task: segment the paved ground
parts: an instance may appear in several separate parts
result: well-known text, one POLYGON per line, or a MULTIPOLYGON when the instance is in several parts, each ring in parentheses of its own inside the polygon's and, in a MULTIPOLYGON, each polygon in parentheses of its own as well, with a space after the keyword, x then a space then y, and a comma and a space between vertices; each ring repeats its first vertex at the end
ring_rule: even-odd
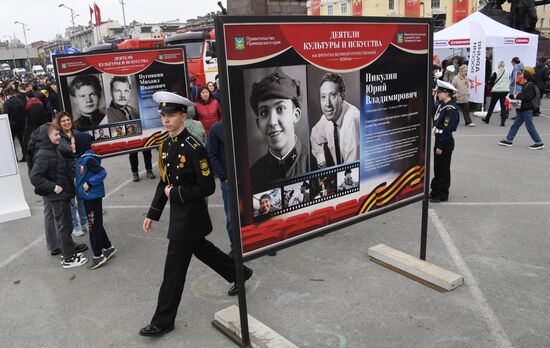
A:
MULTIPOLYGON (((540 152, 526 149, 532 143, 523 128, 510 149, 496 144, 509 128, 498 127, 498 114, 489 126, 476 119, 477 128, 458 128, 452 167, 453 179, 450 202, 431 206, 428 242, 428 260, 465 276, 465 284, 449 293, 439 293, 369 261, 366 249, 381 242, 414 255, 419 253, 421 205, 416 204, 279 252, 277 257, 264 257, 248 263, 256 272, 247 285, 249 313, 301 347, 550 347, 550 255, 549 227, 550 223, 550 100, 544 99, 543 113, 547 115, 536 119, 537 128, 549 146, 540 152)), ((57 259, 45 251, 40 198, 34 196, 26 175, 22 177, 28 203, 32 208, 32 217, 0 225, 0 347, 231 347, 232 343, 210 325, 215 312, 236 303, 236 299, 225 296, 228 285, 203 264, 193 259, 174 331, 157 341, 137 336, 138 329, 148 323, 153 312, 161 278, 166 247, 167 213, 152 235, 145 235, 140 227, 156 183, 145 178, 137 184, 129 182, 129 164, 126 157, 104 160, 108 172, 105 225, 119 253, 104 267, 92 272, 83 268, 62 270, 57 259)), ((220 191, 209 200, 215 230, 210 237, 220 248, 228 249, 220 191)), ((88 242, 88 236, 79 239, 88 242)))

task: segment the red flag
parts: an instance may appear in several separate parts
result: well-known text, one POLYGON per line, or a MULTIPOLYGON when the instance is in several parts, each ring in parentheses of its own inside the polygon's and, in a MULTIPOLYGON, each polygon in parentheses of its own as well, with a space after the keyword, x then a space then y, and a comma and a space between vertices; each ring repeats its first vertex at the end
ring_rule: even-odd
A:
POLYGON ((407 17, 420 17, 420 0, 406 0, 405 3, 404 16, 407 17))
POLYGON ((320 0, 312 0, 311 3, 311 15, 314 16, 319 16, 320 14, 320 0))
POLYGON ((96 26, 101 24, 101 13, 100 9, 94 1, 94 6, 95 18, 96 26))
POLYGON ((90 18, 89 23, 92 23, 92 16, 94 12, 94 11, 90 5, 89 6, 90 18))
POLYGON ((352 3, 352 15, 355 16, 362 16, 362 0, 353 0, 352 3))

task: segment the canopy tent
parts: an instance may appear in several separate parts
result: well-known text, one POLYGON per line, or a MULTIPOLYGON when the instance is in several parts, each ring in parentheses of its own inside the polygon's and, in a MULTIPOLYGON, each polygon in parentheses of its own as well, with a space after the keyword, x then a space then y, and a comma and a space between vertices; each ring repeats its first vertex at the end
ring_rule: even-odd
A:
POLYGON ((470 45, 470 22, 474 22, 480 24, 485 33, 486 43, 486 48, 493 48, 492 63, 493 72, 495 70, 499 61, 505 61, 507 71, 511 71, 511 59, 518 56, 524 64, 534 66, 536 62, 538 43, 538 36, 533 34, 517 30, 502 24, 479 12, 475 12, 461 21, 441 31, 434 33, 434 54, 441 60, 450 58, 456 49, 461 49, 464 53, 470 45))

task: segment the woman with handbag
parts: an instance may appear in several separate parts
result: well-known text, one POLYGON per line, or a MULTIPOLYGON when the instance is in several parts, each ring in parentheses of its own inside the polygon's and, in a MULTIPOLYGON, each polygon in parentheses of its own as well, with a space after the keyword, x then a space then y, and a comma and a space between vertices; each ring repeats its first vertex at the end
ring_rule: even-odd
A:
POLYGON ((508 93, 510 81, 508 76, 505 70, 505 65, 504 61, 500 61, 498 65, 497 71, 493 73, 491 77, 490 84, 492 85, 490 105, 489 106, 486 117, 482 121, 489 125, 490 118, 497 102, 500 101, 501 115, 501 126, 504 127, 505 125, 505 121, 508 116, 508 112, 505 105, 505 100, 508 93))

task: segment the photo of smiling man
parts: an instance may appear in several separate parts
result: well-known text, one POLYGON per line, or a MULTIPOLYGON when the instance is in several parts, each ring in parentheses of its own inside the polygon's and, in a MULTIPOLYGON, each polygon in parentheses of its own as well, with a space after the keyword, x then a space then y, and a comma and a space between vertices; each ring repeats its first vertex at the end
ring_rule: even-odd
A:
POLYGON ((71 106, 75 121, 75 128, 78 130, 87 130, 90 128, 106 122, 105 115, 105 109, 102 92, 103 90, 100 79, 94 74, 88 75, 80 75, 72 78, 68 78, 69 89, 71 102, 71 106))
POLYGON ((290 67, 301 72, 286 74, 281 67, 273 69, 258 82, 252 84, 250 99, 250 105, 255 115, 255 126, 264 143, 258 142, 257 146, 249 138, 249 148, 252 152, 251 157, 252 166, 250 171, 253 193, 272 187, 277 181, 304 174, 316 169, 316 164, 311 162, 313 158, 310 154, 308 145, 307 118, 303 114, 304 110, 302 106, 305 89, 299 79, 289 77, 303 75, 305 80, 305 67, 290 67), (262 150, 263 155, 254 161, 252 156, 262 150), (303 144, 301 139, 307 139, 303 144), (296 133, 299 128, 300 134, 296 133))

